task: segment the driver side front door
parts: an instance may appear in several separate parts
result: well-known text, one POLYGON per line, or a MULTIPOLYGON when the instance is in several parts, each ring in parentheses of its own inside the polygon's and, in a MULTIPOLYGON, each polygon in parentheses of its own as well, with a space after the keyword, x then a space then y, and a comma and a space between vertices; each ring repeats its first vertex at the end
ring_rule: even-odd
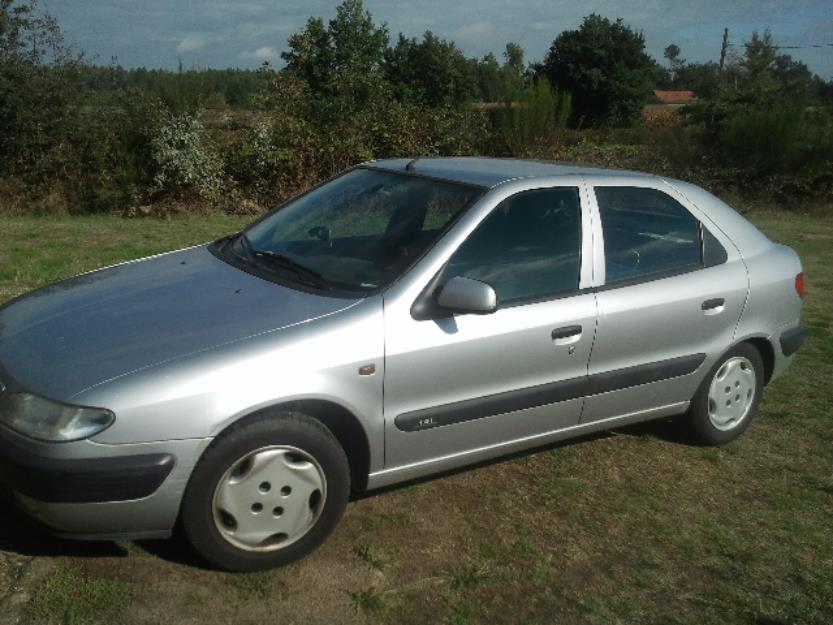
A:
POLYGON ((494 449, 496 456, 505 444, 575 425, 581 416, 583 387, 596 323, 596 305, 594 293, 580 290, 582 231, 581 191, 577 186, 537 189, 516 194, 497 205, 454 253, 442 271, 439 284, 459 275, 491 284, 498 296, 498 310, 486 315, 458 314, 423 320, 413 319, 409 301, 385 301, 386 356, 384 401, 386 441, 386 471, 409 465, 442 461, 458 454, 463 465, 467 456, 494 449))

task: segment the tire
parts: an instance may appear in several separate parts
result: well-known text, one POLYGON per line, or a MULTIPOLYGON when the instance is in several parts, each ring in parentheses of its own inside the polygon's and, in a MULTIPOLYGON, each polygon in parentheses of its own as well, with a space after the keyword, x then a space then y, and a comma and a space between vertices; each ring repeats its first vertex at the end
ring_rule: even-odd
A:
POLYGON ((275 412, 233 426, 213 442, 195 467, 183 498, 180 519, 185 536, 196 551, 214 566, 230 571, 245 572, 264 570, 285 565, 306 556, 323 543, 339 522, 347 503, 350 489, 349 465, 344 451, 329 429, 315 419, 295 412, 275 412))
POLYGON ((693 435, 698 442, 705 445, 716 446, 725 444, 739 437, 746 429, 757 414, 763 389, 764 367, 761 355, 755 347, 747 343, 742 343, 734 347, 721 357, 705 377, 692 400, 688 414, 689 425, 693 435))

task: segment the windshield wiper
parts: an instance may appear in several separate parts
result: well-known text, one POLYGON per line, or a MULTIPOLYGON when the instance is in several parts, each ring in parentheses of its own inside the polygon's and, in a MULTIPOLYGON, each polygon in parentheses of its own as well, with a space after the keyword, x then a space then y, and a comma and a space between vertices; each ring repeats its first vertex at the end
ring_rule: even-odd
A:
POLYGON ((254 255, 260 259, 265 259, 275 264, 291 269, 299 275, 317 280, 323 280, 322 275, 316 271, 302 264, 287 256, 270 251, 264 250, 254 250, 254 255))
POLYGON ((248 237, 244 232, 238 237, 248 261, 253 263, 259 260, 264 260, 270 263, 294 272, 299 279, 307 284, 320 288, 329 289, 330 287, 326 285, 323 277, 320 273, 285 255, 268 250, 261 250, 253 247, 248 237))

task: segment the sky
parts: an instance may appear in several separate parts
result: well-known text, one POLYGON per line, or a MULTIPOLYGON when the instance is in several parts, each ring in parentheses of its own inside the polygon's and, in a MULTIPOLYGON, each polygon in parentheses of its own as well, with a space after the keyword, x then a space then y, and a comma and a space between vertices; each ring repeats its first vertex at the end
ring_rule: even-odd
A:
MULTIPOLYGON (((753 31, 771 30, 777 44, 784 46, 808 46, 814 44, 833 44, 833 0, 594 0, 364 0, 377 23, 387 22, 393 41, 399 32, 417 37, 427 30, 456 42, 466 55, 480 57, 490 51, 500 58, 507 40, 522 44, 528 61, 541 60, 555 37, 563 30, 578 28, 583 16, 595 12, 612 19, 619 18, 645 34, 647 53, 662 61, 664 47, 673 42, 680 46, 683 59, 700 62, 719 59, 723 29, 728 26, 731 49, 740 50, 753 31)), ((338 0, 41 0, 41 5, 58 18, 68 39, 103 65, 114 57, 125 67, 176 68, 181 58, 184 67, 231 67, 256 68, 266 59, 278 66, 289 35, 302 28, 310 16, 332 19, 338 0)), ((826 79, 833 78, 833 46, 783 50, 826 79)))

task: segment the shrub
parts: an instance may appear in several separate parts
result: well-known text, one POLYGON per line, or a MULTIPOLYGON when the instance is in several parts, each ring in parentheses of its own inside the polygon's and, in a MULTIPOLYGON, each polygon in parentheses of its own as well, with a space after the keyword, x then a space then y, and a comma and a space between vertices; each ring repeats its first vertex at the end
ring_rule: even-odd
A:
POLYGON ((167 113, 151 139, 151 158, 155 170, 152 191, 157 194, 169 194, 178 198, 184 198, 191 194, 195 194, 206 201, 215 202, 219 200, 222 191, 224 179, 222 158, 203 140, 204 130, 203 125, 196 115, 189 113, 175 114, 167 113))
POLYGON ((282 200, 320 180, 362 161, 393 156, 471 154, 479 152, 487 132, 483 115, 468 107, 431 107, 415 102, 403 102, 392 98, 392 86, 377 76, 346 72, 333 82, 326 97, 314 97, 305 81, 296 75, 283 72, 274 76, 266 92, 256 99, 263 113, 261 121, 245 131, 243 137, 230 150, 228 171, 240 187, 253 191, 261 202, 272 203, 282 200))
POLYGON ((736 164, 748 166, 762 173, 799 173, 806 169, 815 170, 833 163, 833 123, 830 113, 824 110, 808 111, 795 104, 781 104, 770 108, 744 108, 733 112, 728 116, 718 137, 719 148, 724 156, 736 164))

